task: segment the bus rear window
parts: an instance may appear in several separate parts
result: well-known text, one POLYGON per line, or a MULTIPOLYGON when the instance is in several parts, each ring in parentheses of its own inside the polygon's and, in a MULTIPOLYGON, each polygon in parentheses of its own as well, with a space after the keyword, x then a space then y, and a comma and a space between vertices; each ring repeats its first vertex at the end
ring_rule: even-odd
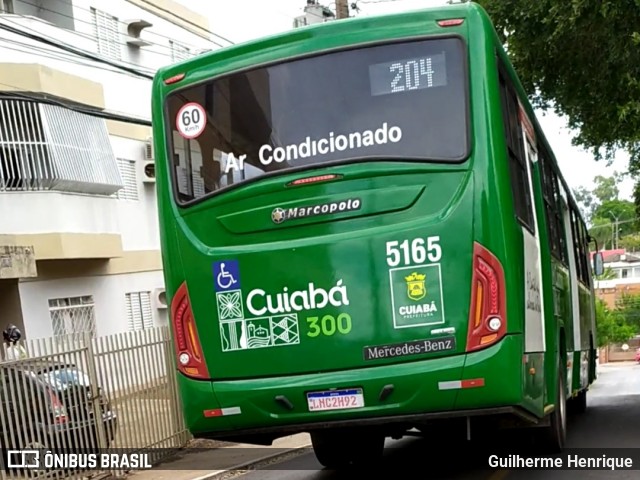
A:
POLYGON ((239 72, 177 91, 168 97, 168 121, 171 131, 173 175, 180 203, 186 203, 237 184, 278 172, 339 162, 375 160, 420 160, 436 162, 458 162, 464 160, 468 152, 467 103, 465 51, 463 42, 457 38, 438 38, 380 45, 318 55, 239 72))

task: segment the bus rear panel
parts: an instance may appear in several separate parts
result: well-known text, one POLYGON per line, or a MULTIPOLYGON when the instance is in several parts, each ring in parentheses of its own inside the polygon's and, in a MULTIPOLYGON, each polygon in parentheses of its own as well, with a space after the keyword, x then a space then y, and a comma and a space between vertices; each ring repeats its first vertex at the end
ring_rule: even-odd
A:
MULTIPOLYGON (((492 138, 503 135, 499 104, 489 105, 483 94, 488 89, 486 68, 494 63, 482 41, 488 23, 476 7, 452 7, 379 19, 357 19, 296 31, 268 40, 222 51, 161 73, 156 80, 155 127, 157 158, 158 191, 163 258, 184 415, 193 436, 267 443, 288 433, 357 426, 412 427, 443 418, 511 413, 533 422, 542 411, 542 368, 537 376, 528 375, 532 364, 524 360, 524 282, 521 249, 507 248, 518 238, 505 155, 492 138), (444 17, 465 20, 442 23, 444 17)), ((540 354, 529 361, 543 363, 540 354)))

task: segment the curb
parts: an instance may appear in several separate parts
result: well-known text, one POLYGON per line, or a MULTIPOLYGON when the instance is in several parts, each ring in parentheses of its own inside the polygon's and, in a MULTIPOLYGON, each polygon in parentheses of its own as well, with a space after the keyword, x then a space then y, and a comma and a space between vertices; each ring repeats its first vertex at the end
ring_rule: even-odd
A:
MULTIPOLYGON (((296 451, 311 447, 310 443, 288 448, 284 448, 277 453, 270 454, 241 463, 228 468, 228 469, 216 471, 191 479, 192 480, 212 480, 226 473, 237 470, 243 470, 268 460, 289 454, 296 451)), ((226 447, 230 449, 234 447, 226 447)))

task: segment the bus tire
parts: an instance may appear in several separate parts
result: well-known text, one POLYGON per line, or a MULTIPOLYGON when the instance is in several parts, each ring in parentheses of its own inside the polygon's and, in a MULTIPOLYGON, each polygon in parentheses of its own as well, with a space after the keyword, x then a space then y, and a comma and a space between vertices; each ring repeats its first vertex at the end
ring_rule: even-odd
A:
POLYGON ((311 432, 310 436, 315 456, 324 467, 332 469, 340 469, 365 465, 370 465, 383 456, 385 436, 368 432, 359 434, 337 430, 311 432))
POLYGON ((550 415, 550 422, 549 426, 545 427, 542 433, 542 448, 549 453, 560 453, 564 448, 566 443, 567 425, 567 399, 565 381, 562 369, 558 369, 555 407, 553 411, 550 415))

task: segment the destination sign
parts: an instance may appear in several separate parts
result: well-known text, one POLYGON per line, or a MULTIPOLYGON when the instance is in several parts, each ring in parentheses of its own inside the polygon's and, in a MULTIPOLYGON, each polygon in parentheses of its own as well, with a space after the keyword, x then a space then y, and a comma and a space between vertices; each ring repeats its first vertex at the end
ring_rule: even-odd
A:
POLYGON ((436 55, 417 57, 370 65, 369 69, 371 90, 371 94, 375 96, 443 86, 447 84, 445 54, 441 53, 436 55))

